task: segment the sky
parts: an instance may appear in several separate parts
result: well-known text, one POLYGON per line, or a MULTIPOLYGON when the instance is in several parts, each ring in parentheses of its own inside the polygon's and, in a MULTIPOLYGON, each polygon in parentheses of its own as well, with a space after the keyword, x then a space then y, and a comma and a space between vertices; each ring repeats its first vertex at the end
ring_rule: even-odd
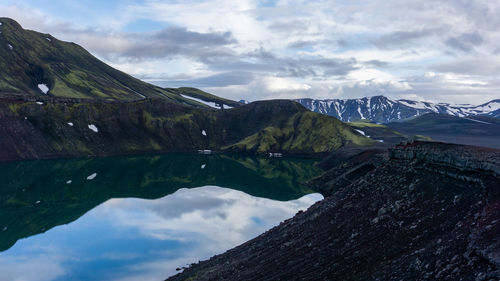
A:
POLYGON ((366 96, 383 95, 395 99, 401 98, 460 104, 480 104, 500 97, 500 1, 482 0, 403 1, 323 0, 215 0, 211 1, 189 0, 107 0, 71 1, 53 0, 0 0, 0 15, 15 19, 25 28, 52 34, 59 39, 79 44, 110 65, 143 80, 167 87, 191 86, 234 100, 250 100, 285 98, 358 98, 366 96))

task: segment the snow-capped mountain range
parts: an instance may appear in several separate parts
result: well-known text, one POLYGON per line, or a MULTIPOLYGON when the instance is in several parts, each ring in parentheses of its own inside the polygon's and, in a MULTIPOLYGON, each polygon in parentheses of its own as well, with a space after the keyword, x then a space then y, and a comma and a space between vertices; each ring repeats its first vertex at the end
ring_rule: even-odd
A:
POLYGON ((312 111, 332 116, 347 122, 365 119, 380 123, 388 123, 394 121, 407 119, 433 112, 443 114, 447 114, 460 117, 465 117, 475 115, 484 115, 492 117, 500 118, 500 99, 494 100, 478 106, 468 105, 455 105, 444 103, 434 103, 428 102, 407 100, 403 99, 399 100, 392 100, 384 96, 374 96, 357 99, 335 99, 317 100, 307 98, 295 100, 312 111))

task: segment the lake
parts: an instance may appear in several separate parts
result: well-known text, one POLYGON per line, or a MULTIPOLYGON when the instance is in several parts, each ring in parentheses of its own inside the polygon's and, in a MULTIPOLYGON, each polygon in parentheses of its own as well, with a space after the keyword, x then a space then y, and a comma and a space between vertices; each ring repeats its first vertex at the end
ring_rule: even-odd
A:
POLYGON ((165 155, 31 161, 0 163, 0 280, 162 280, 176 273, 176 269, 221 253, 255 237, 323 198, 300 183, 320 174, 314 160, 308 159, 186 154, 167 154, 165 155))

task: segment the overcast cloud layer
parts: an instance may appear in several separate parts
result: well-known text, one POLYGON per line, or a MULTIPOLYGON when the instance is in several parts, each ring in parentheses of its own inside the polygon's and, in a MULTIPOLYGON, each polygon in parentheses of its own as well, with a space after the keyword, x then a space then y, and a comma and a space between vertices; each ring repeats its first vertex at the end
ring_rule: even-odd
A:
POLYGON ((27 28, 50 33, 61 39, 78 43, 111 65, 142 79, 165 86, 194 86, 228 98, 253 100, 276 98, 355 98, 382 94, 392 98, 405 98, 442 102, 478 104, 500 97, 500 2, 487 0, 411 1, 388 0, 380 1, 303 1, 271 0, 157 1, 150 0, 72 1, 25 0, 21 1, 0 0, 0 16, 12 17, 27 28))

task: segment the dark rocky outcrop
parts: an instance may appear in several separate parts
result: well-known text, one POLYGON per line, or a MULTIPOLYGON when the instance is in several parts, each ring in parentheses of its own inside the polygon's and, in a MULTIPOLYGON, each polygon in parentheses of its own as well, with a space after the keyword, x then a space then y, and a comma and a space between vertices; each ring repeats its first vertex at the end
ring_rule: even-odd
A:
MULTIPOLYGON (((401 145, 391 149, 386 160, 351 183, 332 187, 330 196, 258 237, 223 254, 193 265, 180 274, 172 277, 167 280, 500 280, 500 180, 498 170, 500 151, 480 148, 436 143, 415 142, 401 145)), ((355 163, 355 158, 364 157, 367 153, 361 153, 350 160, 355 163)), ((326 174, 325 183, 332 182, 331 175, 326 174)))
POLYGON ((496 153, 498 150, 488 148, 478 147, 472 149, 468 146, 443 143, 429 142, 412 142, 399 145, 393 149, 389 149, 389 156, 394 159, 419 160, 429 163, 440 165, 453 167, 465 172, 470 171, 474 171, 486 173, 491 173, 500 178, 500 154, 496 153))
POLYGON ((333 153, 320 164, 320 167, 328 167, 327 171, 322 175, 307 182, 306 184, 325 196, 329 196, 336 190, 340 188, 351 184, 385 162, 388 156, 387 149, 378 148, 362 149, 353 149, 345 148, 333 153))

